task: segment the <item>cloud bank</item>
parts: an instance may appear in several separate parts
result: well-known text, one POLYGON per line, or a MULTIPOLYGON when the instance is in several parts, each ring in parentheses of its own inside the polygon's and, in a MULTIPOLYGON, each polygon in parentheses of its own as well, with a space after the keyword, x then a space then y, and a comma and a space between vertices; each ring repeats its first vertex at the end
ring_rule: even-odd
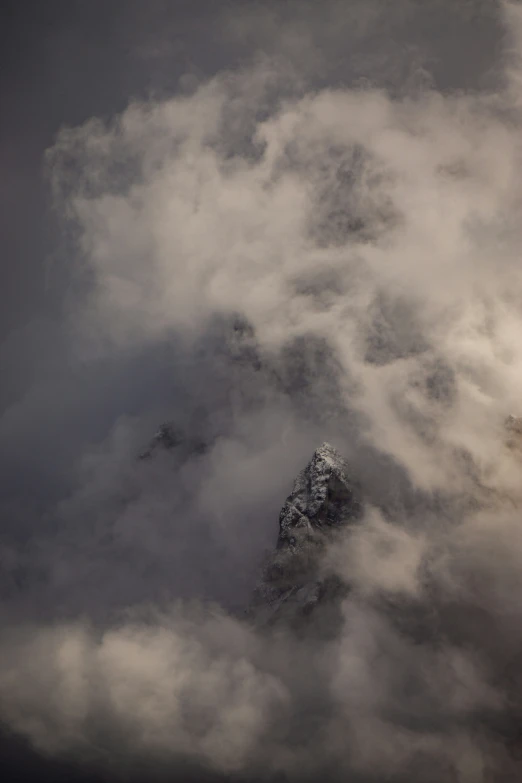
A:
MULTIPOLYGON (((88 368, 128 367, 126 382, 148 385, 147 358, 163 352, 175 369, 174 406, 160 394, 146 415, 122 410, 110 436, 83 452, 70 494, 40 516, 41 528, 24 553, 12 542, 5 545, 6 580, 15 597, 4 606, 6 632, 0 647, 0 718, 44 753, 68 756, 126 776, 142 763, 148 774, 180 774, 181 764, 200 764, 207 773, 245 779, 333 779, 471 783, 519 780, 517 723, 522 705, 519 669, 521 616, 520 449, 503 424, 508 413, 519 413, 522 396, 522 277, 519 267, 521 10, 512 4, 501 7, 506 34, 496 90, 438 90, 418 69, 403 91, 367 84, 310 87, 311 75, 283 57, 293 38, 235 70, 225 71, 172 99, 134 103, 108 122, 97 119, 61 132, 47 159, 57 208, 68 229, 74 278, 65 316, 72 350, 88 368), (347 456, 364 490, 368 510, 363 524, 327 555, 323 566, 351 583, 339 637, 325 642, 259 634, 230 611, 248 600, 261 550, 276 539, 265 519, 275 519, 290 480, 325 437, 347 456), (206 448, 198 455, 178 449, 138 464, 135 457, 153 426, 152 415, 170 417, 186 436, 201 435, 206 448), (34 585, 25 606, 11 584, 25 569, 41 572, 45 597, 39 606, 34 585), (225 610, 192 603, 195 597, 221 602, 225 610)), ((3 430, 16 433, 16 410, 12 409, 3 430)))

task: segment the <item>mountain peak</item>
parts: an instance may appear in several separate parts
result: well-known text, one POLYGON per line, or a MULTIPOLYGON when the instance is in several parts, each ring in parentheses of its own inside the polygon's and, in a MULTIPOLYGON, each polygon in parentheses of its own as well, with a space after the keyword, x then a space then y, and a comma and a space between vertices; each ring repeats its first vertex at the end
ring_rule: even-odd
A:
POLYGON ((279 519, 279 533, 277 547, 264 571, 263 577, 255 592, 252 608, 253 613, 262 624, 284 619, 292 625, 310 614, 320 602, 322 609, 321 614, 327 626, 336 626, 325 607, 330 604, 330 610, 337 611, 339 598, 345 594, 346 588, 335 579, 321 575, 321 556, 328 541, 335 535, 335 531, 355 522, 361 515, 362 508, 358 489, 350 478, 349 464, 331 444, 324 442, 314 453, 309 463, 299 474, 294 483, 293 489, 283 505, 279 519))
POLYGON ((349 464, 331 444, 324 442, 314 453, 309 463, 300 473, 294 482, 294 486, 281 511, 279 521, 280 528, 278 546, 296 547, 301 539, 315 538, 316 532, 330 527, 343 525, 351 519, 359 516, 360 506, 353 482, 349 478, 349 464))

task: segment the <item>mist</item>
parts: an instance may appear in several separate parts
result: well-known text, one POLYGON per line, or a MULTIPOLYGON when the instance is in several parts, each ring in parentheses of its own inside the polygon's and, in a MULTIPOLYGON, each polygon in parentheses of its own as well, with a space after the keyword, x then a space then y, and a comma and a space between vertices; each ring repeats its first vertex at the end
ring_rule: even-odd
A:
POLYGON ((143 70, 161 63, 161 88, 127 93, 113 108, 61 126, 41 158, 54 227, 54 313, 10 330, 0 350, 8 372, 0 424, 2 476, 0 722, 41 756, 108 779, 333 780, 479 783, 518 780, 522 691, 520 676, 522 548, 519 433, 505 427, 508 415, 522 415, 522 274, 520 270, 522 12, 518 4, 476 3, 357 3, 229 5, 191 21, 203 47, 212 25, 223 52, 207 70, 192 61, 169 90, 162 80, 171 60, 176 19, 162 3, 152 7, 148 31, 136 42, 144 11, 131 3, 125 29, 143 70), (265 558, 276 544, 278 514, 296 476, 324 440, 344 454, 363 495, 364 518, 327 549, 320 568, 350 584, 338 633, 328 640, 260 629, 245 616, 265 558), (177 433, 177 445, 139 459, 164 421, 177 433))

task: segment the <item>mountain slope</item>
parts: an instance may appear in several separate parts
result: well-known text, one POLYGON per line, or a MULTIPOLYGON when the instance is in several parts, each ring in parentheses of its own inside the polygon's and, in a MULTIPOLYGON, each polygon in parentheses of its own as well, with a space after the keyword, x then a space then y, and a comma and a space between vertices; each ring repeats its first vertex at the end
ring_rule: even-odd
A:
POLYGON ((310 462, 296 478, 293 489, 283 506, 280 514, 277 547, 264 569, 260 583, 256 589, 249 614, 259 625, 272 625, 281 621, 295 628, 307 617, 309 628, 312 615, 316 625, 320 614, 313 611, 321 604, 320 621, 320 635, 333 631, 336 624, 332 615, 337 613, 340 598, 346 594, 348 589, 338 578, 324 575, 321 571, 321 557, 328 542, 348 525, 357 524, 363 512, 359 488, 350 477, 349 465, 330 444, 324 443, 315 452, 310 462))

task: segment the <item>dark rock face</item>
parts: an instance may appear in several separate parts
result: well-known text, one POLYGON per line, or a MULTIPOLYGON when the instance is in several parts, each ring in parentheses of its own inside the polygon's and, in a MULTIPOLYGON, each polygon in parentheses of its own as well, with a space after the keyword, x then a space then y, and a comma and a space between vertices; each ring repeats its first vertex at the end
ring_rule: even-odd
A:
POLYGON ((514 415, 510 414, 507 418, 505 422, 506 429, 510 432, 518 434, 522 434, 522 418, 514 415))
POLYGON ((281 510, 279 522, 280 527, 278 547, 289 546, 294 549, 307 540, 313 541, 329 527, 338 527, 359 516, 361 508, 355 488, 348 478, 349 468, 347 463, 330 444, 324 443, 314 454, 309 464, 297 477, 293 490, 281 510))
POLYGON ((146 450, 139 455, 139 459, 145 460, 151 458, 157 450, 172 450, 178 448, 182 448, 187 455, 198 454, 202 454, 207 450, 208 446, 202 439, 194 438, 188 438, 171 423, 166 423, 161 425, 153 437, 146 450))
POLYGON ((294 628, 313 615, 315 621, 320 615, 321 633, 335 626, 335 616, 339 609, 339 600, 349 590, 338 578, 321 575, 321 556, 326 545, 339 530, 357 522, 361 516, 362 508, 358 489, 350 479, 348 464, 330 444, 324 443, 314 454, 310 462, 297 478, 292 492, 284 504, 280 514, 277 548, 265 568, 261 582, 255 592, 250 613, 257 623, 264 625, 282 621, 294 628), (320 603, 322 611, 316 615, 314 610, 320 603))

